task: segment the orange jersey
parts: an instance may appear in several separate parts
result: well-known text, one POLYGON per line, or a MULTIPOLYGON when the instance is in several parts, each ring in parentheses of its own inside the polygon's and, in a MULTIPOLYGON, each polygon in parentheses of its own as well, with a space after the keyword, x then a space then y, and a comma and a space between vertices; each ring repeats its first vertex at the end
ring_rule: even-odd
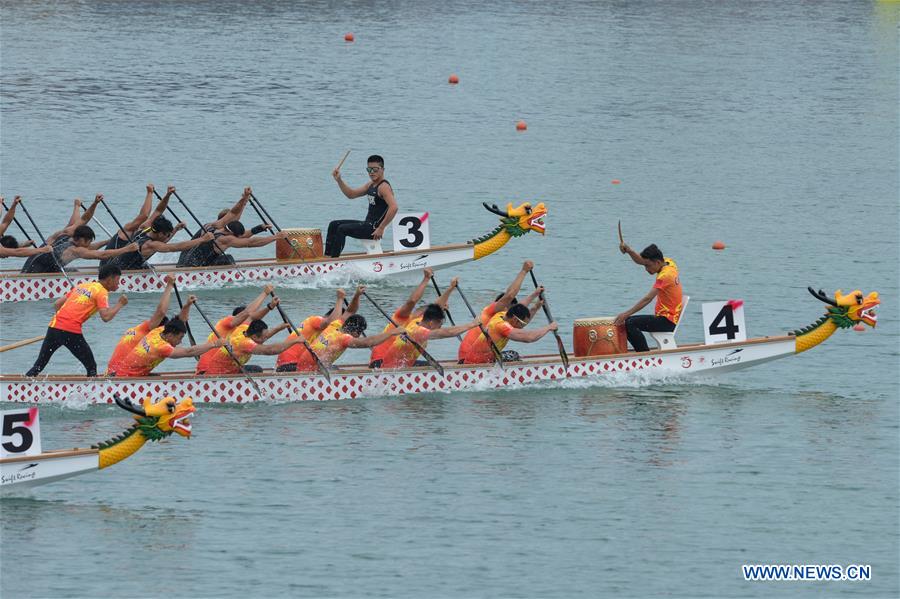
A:
POLYGON ((664 317, 674 324, 678 324, 683 306, 683 295, 676 263, 669 258, 665 258, 665 264, 657 275, 653 288, 658 289, 655 310, 655 315, 664 317))
POLYGON ((158 327, 148 333, 138 341, 130 353, 126 355, 116 367, 116 376, 148 376, 154 368, 173 353, 175 348, 161 337, 164 327, 158 327))
MULTIPOLYGON (((203 354, 197 364, 195 372, 199 374, 235 374, 240 373, 241 369, 224 346, 209 350, 203 354)), ((245 330, 238 330, 231 334, 228 340, 232 347, 232 352, 242 367, 252 356, 251 352, 258 344, 245 335, 245 330)))
MULTIPOLYGON (((216 332, 221 338, 226 339, 235 331, 235 325, 233 324, 234 316, 228 316, 219 320, 214 327, 216 332)), ((207 338, 207 342, 213 342, 218 338, 215 333, 210 333, 207 338)))
MULTIPOLYGON (((353 340, 353 336, 342 331, 343 321, 335 320, 319 335, 309 344, 324 365, 330 365, 339 358, 353 340)), ((315 360, 308 352, 303 352, 297 364, 298 371, 315 371, 317 367, 315 360)))
POLYGON ((151 331, 149 321, 144 321, 137 326, 129 328, 121 338, 116 346, 108 364, 107 372, 116 372, 116 367, 121 360, 130 353, 140 340, 151 331))
MULTIPOLYGON (((378 346, 388 344, 382 355, 382 368, 401 368, 412 366, 420 354, 419 350, 402 335, 397 335, 378 346)), ((421 318, 412 320, 405 328, 406 334, 425 349, 432 330, 420 325, 421 318)))
MULTIPOLYGON (((372 349, 370 358, 370 362, 385 359, 385 354, 396 340, 392 338, 379 344, 372 349)), ((422 319, 422 315, 414 316, 410 315, 405 317, 399 314, 399 310, 394 313, 392 318, 399 328, 405 328, 412 323, 416 324, 420 323, 422 319)), ((394 327, 389 323, 383 328, 382 332, 387 332, 394 327)))
MULTIPOLYGON (((493 317, 499 314, 501 317, 505 315, 506 311, 497 312, 497 306, 495 301, 481 311, 480 322, 486 327, 493 317)), ((463 347, 470 347, 477 342, 478 338, 483 336, 479 327, 475 327, 466 332, 460 350, 461 352, 463 347)))
MULTIPOLYGON (((492 363, 495 358, 490 343, 478 327, 468 332, 476 335, 467 334, 460 347, 458 357, 466 364, 475 364, 492 363)), ((494 315, 485 327, 498 350, 502 351, 508 342, 508 336, 514 327, 504 319, 505 311, 494 315)))
POLYGON ((98 281, 87 283, 82 283, 70 290, 63 305, 56 313, 50 322, 49 327, 77 334, 82 334, 82 324, 100 309, 108 308, 108 291, 98 281))
POLYGON ((497 307, 498 309, 497 302, 493 302, 483 309, 480 315, 480 320, 483 325, 487 325, 491 318, 498 312, 497 307))
MULTIPOLYGON (((303 338, 308 342, 312 341, 320 332, 327 318, 320 316, 312 316, 305 319, 301 324, 300 333, 303 338)), ((308 352, 303 344, 295 344, 279 354, 276 361, 276 367, 292 363, 297 363, 304 354, 308 355, 308 352)), ((295 333, 291 332, 286 340, 291 340, 298 337, 295 333)))

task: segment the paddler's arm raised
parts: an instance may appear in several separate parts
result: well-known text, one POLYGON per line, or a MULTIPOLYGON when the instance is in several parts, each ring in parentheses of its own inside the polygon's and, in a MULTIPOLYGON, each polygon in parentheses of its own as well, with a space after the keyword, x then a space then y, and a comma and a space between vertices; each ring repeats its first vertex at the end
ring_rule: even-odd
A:
POLYGON ((365 337, 359 337, 351 339, 347 347, 352 348, 371 348, 385 341, 391 337, 403 334, 405 330, 401 328, 393 328, 385 332, 376 335, 365 337))
POLYGON ((411 316, 416 305, 422 298, 429 283, 433 276, 433 270, 426 267, 423 271, 423 277, 419 285, 415 288, 406 301, 395 313, 396 317, 403 320, 407 319, 411 316))
MULTIPOLYGON (((536 313, 542 308, 543 304, 543 300, 539 298, 533 305, 529 305, 530 318, 533 318, 536 313)), ((540 288, 543 289, 543 287, 540 288)))
POLYGON ((526 260, 523 265, 520 271, 501 297, 500 299, 495 302, 497 312, 502 311, 508 308, 519 292, 527 273, 533 269, 534 264, 531 260, 526 260))
MULTIPOLYGON (((0 236, 5 235, 6 231, 12 222, 15 216, 15 212, 17 207, 21 201, 21 197, 17 195, 14 198, 2 221, 0 221, 0 236)), ((0 196, 0 201, 2 201, 4 197, 0 196)))
MULTIPOLYGON (((139 212, 135 218, 123 225, 126 236, 132 236, 149 219, 152 202, 154 187, 151 183, 146 186, 146 195, 139 212)), ((117 233, 120 238, 124 239, 122 229, 117 233)))
POLYGON ((459 280, 458 277, 453 277, 448 285, 434 303, 438 305, 442 308, 446 310, 449 302, 449 298, 453 291, 458 285, 459 280))
POLYGON ((539 340, 551 331, 556 331, 558 328, 556 321, 534 330, 514 329, 510 330, 507 336, 511 340, 530 343, 535 342, 539 340))
POLYGON ((630 309, 616 316, 614 323, 617 325, 624 324, 625 320, 642 309, 647 305, 657 296, 658 292, 657 288, 651 288, 651 290, 643 297, 630 309))
POLYGON ((381 240, 388 225, 389 226, 398 211, 398 208, 393 191, 389 183, 382 181, 379 185, 378 189, 386 203, 388 207, 386 211, 385 215, 380 224, 373 233, 372 238, 375 240, 381 240))
MULTIPOLYGON (((153 212, 148 215, 139 225, 140 228, 146 228, 151 226, 156 218, 163 215, 168 205, 171 196, 177 189, 173 186, 169 185, 165 194, 157 204, 153 212)), ((155 188, 152 183, 147 185, 148 195, 148 199, 153 197, 155 188)), ((180 230, 176 228, 174 232, 180 230)), ((147 204, 148 210, 149 208, 149 204, 147 204)))
POLYGON ((105 322, 111 321, 116 315, 128 302, 127 298, 123 293, 118 299, 115 305, 111 307, 102 308, 98 309, 98 313, 101 319, 105 322))
POLYGON ((267 304, 252 311, 249 318, 251 321, 256 320, 261 320, 266 316, 280 304, 280 299, 276 297, 267 304))
POLYGON ((188 323, 190 308, 196 302, 198 298, 194 295, 189 295, 180 312, 177 318, 184 323, 188 323))
POLYGON ((88 225, 93 218, 97 207, 103 199, 103 195, 98 193, 91 204, 85 211, 81 216, 79 221, 76 226, 84 225, 88 225))
POLYGON ((253 313, 259 309, 265 299, 274 291, 274 286, 267 284, 263 288, 263 292, 249 304, 240 312, 236 315, 232 317, 231 327, 234 328, 248 320, 253 313))
POLYGON ((359 308, 360 298, 367 288, 363 285, 358 285, 351 300, 348 305, 344 315, 345 318, 357 313, 359 308))
POLYGON ((323 330, 330 323, 343 317, 344 309, 344 300, 347 293, 341 288, 336 289, 336 299, 335 306, 324 321, 321 328, 318 330, 323 330))
POLYGON ((160 324, 165 316, 169 308, 172 291, 174 288, 175 280, 172 275, 167 275, 165 278, 166 285, 161 298, 153 314, 149 320, 149 326, 150 330, 157 328, 160 324))
POLYGON ((230 210, 221 218, 210 224, 216 228, 222 228, 229 223, 236 220, 239 220, 249 199, 252 192, 252 190, 250 186, 244 188, 242 196, 230 210))

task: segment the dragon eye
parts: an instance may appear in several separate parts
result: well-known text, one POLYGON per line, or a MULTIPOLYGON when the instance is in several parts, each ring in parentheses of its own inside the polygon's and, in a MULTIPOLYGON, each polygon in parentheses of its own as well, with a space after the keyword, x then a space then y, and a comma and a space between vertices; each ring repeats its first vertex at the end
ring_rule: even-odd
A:
POLYGON ((532 213, 532 209, 531 209, 530 205, 526 205, 525 208, 526 214, 530 214, 532 213))
POLYGON ((861 293, 856 295, 856 301, 858 305, 862 305, 863 301, 863 297, 861 293))

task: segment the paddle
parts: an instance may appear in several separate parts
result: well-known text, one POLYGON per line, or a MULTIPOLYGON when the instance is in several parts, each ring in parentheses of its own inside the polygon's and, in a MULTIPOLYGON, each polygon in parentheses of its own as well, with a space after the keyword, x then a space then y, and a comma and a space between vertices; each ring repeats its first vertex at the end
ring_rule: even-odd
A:
MULTIPOLYGON (((567 376, 568 374, 569 360, 562 340, 557 331, 553 331, 558 347, 559 353, 566 371, 567 376)), ((547 300, 543 292, 541 292, 539 296, 542 301, 542 308, 547 318, 550 323, 554 322, 547 300)), ((532 269, 529 273, 536 290, 539 286, 539 285, 532 269)))
POLYGON ((0 353, 1 353, 21 347, 43 340, 45 336, 41 335, 36 337, 31 338, 22 340, 0 347, 0 353))
MULTIPOLYGON (((429 365, 436 369, 443 377, 444 373, 444 369, 421 345, 411 338, 405 331, 401 336, 414 346, 425 359, 429 365)), ((365 291, 361 294, 394 326, 398 328, 396 323, 388 313, 383 310, 365 291)))
MULTIPOLYGON (((166 208, 173 218, 174 218, 177 224, 183 222, 169 205, 167 203, 166 208)), ((155 188, 154 188, 153 192, 158 201, 162 201, 162 196, 157 192, 155 188)), ((193 239, 193 234, 189 233, 191 232, 185 228, 185 230, 193 239)))
MULTIPOLYGON (((36 231, 42 242, 45 246, 48 245, 46 239, 43 235, 28 211, 24 203, 24 200, 21 199, 19 204, 26 216, 36 231)), ((68 275, 65 269, 57 257, 55 250, 51 250, 51 254, 55 263, 70 285, 74 286, 74 284, 68 275)))
POLYGON ((479 320, 479 328, 481 332, 489 342, 496 359, 501 368, 505 368, 502 356, 502 353, 486 329, 484 325, 474 311, 459 285, 457 285, 456 290, 457 292, 463 300, 473 318, 478 318, 479 320))
MULTIPOLYGON (((179 292, 177 286, 177 284, 173 284, 173 288, 180 310, 183 310, 184 306, 179 292)), ((188 322, 184 322, 188 334, 191 345, 193 346, 197 345, 196 341, 192 333, 192 331, 188 322)), ((196 361, 199 361, 200 356, 194 356, 196 361)))
MULTIPOLYGON (((244 367, 234 353, 232 349, 227 343, 223 346, 239 368, 241 372, 254 387, 261 399, 263 394, 260 388, 254 379, 246 371, 244 367)), ((216 331, 215 327, 199 306, 199 303, 195 301, 194 306, 197 311, 207 324, 217 339, 222 340, 221 335, 216 331)))
MULTIPOLYGON (((262 221, 264 225, 271 225, 277 232, 281 232, 282 230, 277 224, 265 208, 251 191, 250 198, 250 203, 262 221)), ((305 260, 299 251, 289 239, 286 240, 293 253, 305 264, 305 260)))
MULTIPOLYGON (((15 216, 14 215, 13 221, 17 226, 23 235, 23 241, 30 239, 28 234, 15 216)), ((4 200, 0 200, 0 205, 4 208, 8 213, 9 209, 6 205, 4 200)), ((20 201, 21 204, 21 198, 20 201)))
MULTIPOLYGON (((303 339, 302 344, 314 359, 318 370, 326 379, 330 384, 331 380, 330 372, 328 368, 320 359, 306 340, 302 338, 301 331, 293 324, 279 303, 276 307, 283 320, 293 331, 299 338, 303 339)), ((273 299, 275 298, 274 292, 272 295, 273 299)))
MULTIPOLYGON (((434 276, 432 276, 431 281, 439 298, 442 294, 442 293, 436 281, 434 276)), ((443 308, 444 312, 447 316, 450 321, 452 326, 456 326, 455 322, 448 308, 443 308)), ((462 342, 462 336, 458 334, 455 336, 462 342)))

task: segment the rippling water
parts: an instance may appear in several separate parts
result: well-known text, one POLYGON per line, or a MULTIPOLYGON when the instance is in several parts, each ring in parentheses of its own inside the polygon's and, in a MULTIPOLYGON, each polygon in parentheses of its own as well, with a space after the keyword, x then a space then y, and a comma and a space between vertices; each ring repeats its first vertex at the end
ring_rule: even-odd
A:
MULTIPOLYGON (((198 214, 211 216, 250 184, 282 226, 317 226, 361 211, 338 193, 329 173, 347 147, 346 180, 362 184, 365 156, 381 153, 402 209, 430 210, 432 243, 462 242, 490 229, 495 221, 480 202, 546 201, 548 235, 515 240, 495 256, 457 271, 479 303, 504 286, 523 258, 535 259, 568 343, 572 318, 620 312, 645 292, 652 280, 616 252, 615 221, 636 247, 655 242, 679 262, 692 305, 678 338, 701 340, 700 303, 743 297, 751 335, 775 334, 807 324, 822 312, 804 288, 878 290, 883 300, 877 330, 840 332, 821 349, 719 380, 647 384, 626 381, 317 404, 282 404, 200 409, 193 440, 167 440, 104 473, 80 477, 1 502, 0 592, 4 596, 645 596, 898 595, 898 249, 898 5, 886 3, 548 2, 539 3, 259 2, 0 2, 0 192, 23 195, 46 235, 64 224, 73 197, 103 192, 123 219, 137 208, 146 182, 173 183, 198 214), (743 563, 871 563, 874 579, 864 583, 747 583, 740 576, 743 563), (727 242, 725 253, 708 249, 715 238, 727 242)), ((45 448, 84 446, 122 431, 129 419, 110 407, 41 409, 45 448)), ((155 298, 136 295, 113 323, 90 322, 85 332, 103 364, 120 333, 153 310, 155 298)), ((53 308, 47 301, 0 306, 3 341, 42 334, 53 308)), ((317 313, 333 294, 330 287, 281 291, 293 314, 317 313)), ((252 292, 233 288, 198 293, 210 312, 224 313, 252 292)), ((2 372, 23 372, 37 354, 35 346, 2 354, 2 372)), ((394 305, 409 291, 407 279, 374 288, 375 297, 394 305)), ((59 352, 47 372, 77 372, 78 362, 59 352)), ((452 343, 432 344, 438 357, 454 355, 452 343)))

